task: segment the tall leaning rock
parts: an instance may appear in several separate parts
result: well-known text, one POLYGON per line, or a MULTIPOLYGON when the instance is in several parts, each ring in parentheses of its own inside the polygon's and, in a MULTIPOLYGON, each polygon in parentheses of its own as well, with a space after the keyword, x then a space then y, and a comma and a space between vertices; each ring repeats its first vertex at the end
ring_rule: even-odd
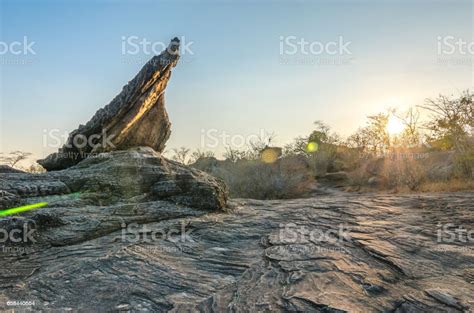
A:
POLYGON ((51 171, 64 169, 73 166, 89 156, 102 152, 117 150, 123 150, 134 147, 143 146, 148 146, 159 152, 163 151, 171 132, 171 125, 165 108, 164 93, 173 68, 177 64, 179 57, 179 38, 174 38, 166 50, 159 55, 153 57, 108 105, 97 111, 93 117, 85 125, 81 125, 75 130, 71 132, 65 145, 56 152, 43 159, 38 161, 46 170, 51 171))

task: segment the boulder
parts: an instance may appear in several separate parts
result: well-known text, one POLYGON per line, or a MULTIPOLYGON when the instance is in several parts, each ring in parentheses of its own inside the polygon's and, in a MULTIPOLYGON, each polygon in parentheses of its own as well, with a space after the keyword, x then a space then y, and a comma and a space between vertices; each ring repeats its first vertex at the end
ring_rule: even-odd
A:
POLYGON ((31 202, 40 202, 44 201, 66 207, 77 205, 74 197, 63 204, 60 200, 62 195, 83 195, 88 200, 80 205, 96 204, 137 203, 155 201, 164 201, 208 211, 220 210, 225 207, 227 199, 227 191, 224 183, 206 173, 163 158, 161 154, 148 147, 138 147, 123 151, 104 152, 92 157, 87 158, 77 165, 64 170, 39 174, 21 173, 15 173, 3 174, 0 178, 0 205, 5 206, 18 202, 18 196, 31 202))
MULTIPOLYGON (((227 190, 223 182, 203 172, 166 159, 160 154, 170 134, 170 123, 164 105, 164 92, 172 70, 179 58, 179 40, 175 38, 166 50, 151 59, 112 102, 98 111, 91 120, 71 133, 65 145, 57 152, 38 162, 50 172, 35 174, 14 171, 9 168, 0 168, 3 173, 0 177, 0 209, 18 205, 40 202, 47 202, 49 206, 60 206, 68 210, 77 210, 106 205, 138 205, 142 203, 164 202, 205 211, 221 210, 226 206, 227 190), (84 146, 81 139, 87 142, 84 146)), ((171 210, 180 211, 175 206, 171 210)))
POLYGON ((16 169, 6 165, 0 165, 0 173, 23 173, 23 171, 16 169))
POLYGON ((176 37, 171 42, 168 48, 159 55, 148 61, 140 71, 108 105, 98 111, 85 125, 81 125, 69 135, 67 142, 58 152, 52 154, 38 162, 48 171, 65 169, 74 165, 86 158, 105 151, 121 150, 141 146, 148 146, 159 152, 163 151, 171 132, 171 125, 165 107, 164 92, 171 75, 172 68, 176 65, 179 58, 179 41, 176 37))

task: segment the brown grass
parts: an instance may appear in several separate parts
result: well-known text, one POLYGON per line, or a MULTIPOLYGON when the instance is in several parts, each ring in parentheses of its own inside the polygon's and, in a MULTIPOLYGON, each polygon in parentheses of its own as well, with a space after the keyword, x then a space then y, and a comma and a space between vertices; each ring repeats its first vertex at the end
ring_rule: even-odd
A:
POLYGON ((469 191, 474 191, 474 181, 465 179, 452 179, 448 181, 438 182, 426 182, 421 185, 419 189, 420 192, 446 192, 469 191))
POLYGON ((259 160, 238 160, 237 162, 223 161, 218 162, 214 167, 207 168, 194 165, 197 168, 206 171, 212 175, 221 179, 225 182, 230 191, 230 195, 235 198, 274 199, 284 199, 305 197, 314 185, 314 179, 311 171, 305 162, 301 162, 297 157, 288 157, 277 160, 275 163, 265 163, 259 160))

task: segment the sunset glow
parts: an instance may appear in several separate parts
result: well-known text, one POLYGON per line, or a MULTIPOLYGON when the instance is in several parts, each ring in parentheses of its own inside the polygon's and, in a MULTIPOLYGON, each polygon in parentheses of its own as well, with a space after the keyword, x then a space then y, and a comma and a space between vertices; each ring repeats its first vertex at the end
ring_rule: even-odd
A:
POLYGON ((388 133, 392 136, 394 136, 398 135, 402 133, 405 127, 401 120, 398 118, 394 116, 391 116, 388 121, 386 128, 388 133))

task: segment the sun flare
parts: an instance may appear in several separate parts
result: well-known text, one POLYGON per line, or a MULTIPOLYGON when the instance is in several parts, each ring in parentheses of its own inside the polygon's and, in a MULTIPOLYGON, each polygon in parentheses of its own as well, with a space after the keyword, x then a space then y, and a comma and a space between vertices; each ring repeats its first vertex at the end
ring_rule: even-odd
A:
POLYGON ((392 136, 399 135, 403 131, 405 127, 400 119, 394 116, 390 116, 386 128, 387 132, 392 136))

